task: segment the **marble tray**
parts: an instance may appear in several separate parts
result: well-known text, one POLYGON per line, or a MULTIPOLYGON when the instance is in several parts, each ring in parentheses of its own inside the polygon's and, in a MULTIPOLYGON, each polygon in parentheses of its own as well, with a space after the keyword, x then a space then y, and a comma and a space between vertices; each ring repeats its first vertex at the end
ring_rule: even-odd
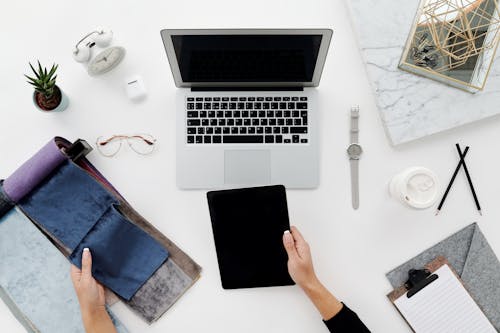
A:
POLYGON ((397 68, 419 4, 421 0, 346 0, 358 39, 358 43, 365 63, 368 76, 375 94, 377 105, 389 139, 394 146, 495 115, 500 113, 500 55, 497 54, 484 90, 473 94, 459 90, 431 80, 408 73, 397 68))

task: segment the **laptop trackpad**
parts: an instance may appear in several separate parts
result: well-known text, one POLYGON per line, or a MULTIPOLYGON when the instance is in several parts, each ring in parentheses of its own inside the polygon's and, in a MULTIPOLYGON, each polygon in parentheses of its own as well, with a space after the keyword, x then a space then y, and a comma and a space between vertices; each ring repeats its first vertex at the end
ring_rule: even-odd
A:
POLYGON ((225 184, 248 185, 254 185, 269 184, 271 179, 271 162, 270 158, 271 154, 269 150, 225 150, 225 184))

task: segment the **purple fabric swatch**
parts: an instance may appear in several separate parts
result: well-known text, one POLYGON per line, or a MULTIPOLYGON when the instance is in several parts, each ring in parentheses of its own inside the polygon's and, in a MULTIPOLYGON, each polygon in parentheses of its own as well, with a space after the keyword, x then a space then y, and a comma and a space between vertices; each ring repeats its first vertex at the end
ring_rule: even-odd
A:
POLYGON ((3 188, 6 194, 12 201, 16 203, 32 190, 57 167, 67 158, 57 146, 55 140, 53 138, 32 157, 28 160, 9 177, 4 181, 3 188))

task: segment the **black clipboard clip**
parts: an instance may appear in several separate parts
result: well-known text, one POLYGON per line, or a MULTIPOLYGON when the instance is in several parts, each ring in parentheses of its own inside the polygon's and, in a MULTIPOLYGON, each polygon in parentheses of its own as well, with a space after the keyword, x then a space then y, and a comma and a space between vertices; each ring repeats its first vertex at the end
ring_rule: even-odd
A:
POLYGON ((93 148, 84 140, 82 139, 78 139, 70 146, 64 149, 64 153, 73 161, 77 161, 80 157, 85 156, 93 150, 93 148))
POLYGON ((407 293, 407 297, 410 298, 416 294, 427 286, 434 281, 438 279, 438 274, 432 274, 428 269, 424 269, 418 270, 412 269, 408 271, 409 280, 405 283, 405 287, 408 291, 407 293))

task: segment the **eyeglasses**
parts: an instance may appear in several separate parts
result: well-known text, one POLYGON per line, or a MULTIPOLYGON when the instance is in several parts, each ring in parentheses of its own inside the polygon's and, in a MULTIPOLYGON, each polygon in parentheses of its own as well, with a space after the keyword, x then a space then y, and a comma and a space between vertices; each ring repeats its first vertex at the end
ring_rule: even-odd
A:
POLYGON ((133 151, 141 155, 149 155, 154 151, 155 147, 156 139, 152 136, 148 134, 139 134, 137 135, 114 135, 110 137, 101 136, 97 138, 96 143, 97 148, 100 153, 104 156, 108 157, 112 157, 116 155, 120 150, 122 146, 122 142, 126 141, 127 143, 133 151))

